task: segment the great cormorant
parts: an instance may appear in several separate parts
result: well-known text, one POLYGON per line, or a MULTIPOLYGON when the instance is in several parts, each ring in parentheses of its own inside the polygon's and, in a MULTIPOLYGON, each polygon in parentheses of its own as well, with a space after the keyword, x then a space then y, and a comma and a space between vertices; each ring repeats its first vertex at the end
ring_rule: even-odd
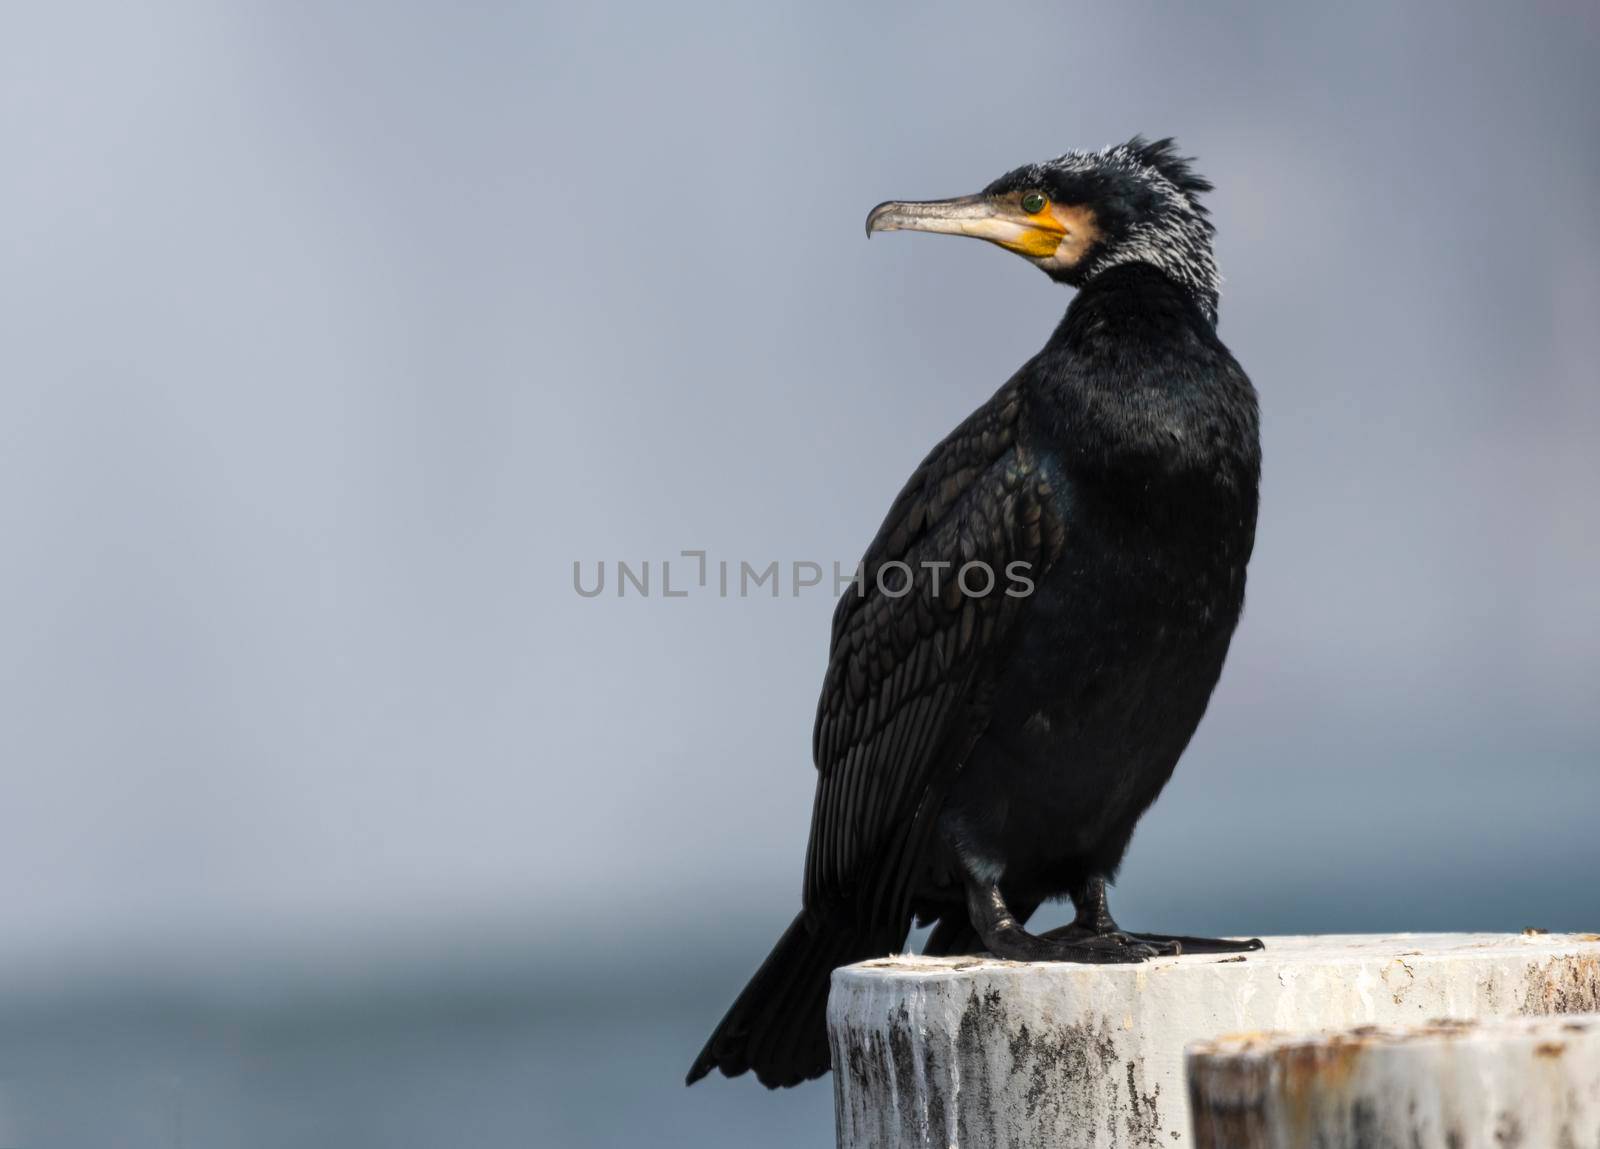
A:
POLYGON ((1258 508, 1258 403, 1249 379, 1215 333, 1219 288, 1202 180, 1168 140, 1124 144, 1013 169, 975 196, 932 202, 884 202, 870 212, 866 231, 914 230, 980 237, 1020 255, 1078 292, 1045 346, 925 458, 895 500, 836 611, 812 746, 818 775, 804 878, 803 908, 707 1042, 688 1075, 690 1084, 716 1067, 731 1076, 753 1069, 766 1086, 791 1085, 829 1070, 825 1004, 833 968, 898 950, 914 921, 936 923, 925 951, 940 954, 979 952, 1025 961, 1138 962, 1160 954, 1252 950, 1261 943, 1124 933, 1111 918, 1104 897, 1140 817, 1162 790, 1206 709, 1241 612, 1258 508), (1072 924, 1040 936, 1024 927, 1041 902, 1068 895, 1077 909, 1072 924), (1023 571, 1032 593, 1004 575, 1023 571))

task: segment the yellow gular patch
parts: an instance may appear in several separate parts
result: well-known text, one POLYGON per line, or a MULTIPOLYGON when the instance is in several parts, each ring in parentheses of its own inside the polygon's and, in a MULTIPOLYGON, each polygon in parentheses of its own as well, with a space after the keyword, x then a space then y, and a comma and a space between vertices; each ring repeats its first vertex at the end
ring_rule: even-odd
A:
POLYGON ((1061 234, 1046 227, 1026 226, 1021 227, 1016 235, 1000 241, 1003 246, 1012 251, 1036 259, 1044 259, 1056 252, 1062 238, 1061 234))

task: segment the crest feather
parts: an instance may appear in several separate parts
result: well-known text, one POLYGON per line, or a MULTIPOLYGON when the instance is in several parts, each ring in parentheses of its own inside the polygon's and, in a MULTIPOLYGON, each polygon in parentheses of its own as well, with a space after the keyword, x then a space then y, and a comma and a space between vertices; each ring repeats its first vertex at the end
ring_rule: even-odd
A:
POLYGON ((1213 190, 1213 185, 1193 170, 1194 158, 1179 154, 1174 137, 1165 137, 1152 142, 1137 134, 1125 146, 1139 162, 1153 168, 1180 190, 1198 213, 1209 214, 1198 197, 1213 190))

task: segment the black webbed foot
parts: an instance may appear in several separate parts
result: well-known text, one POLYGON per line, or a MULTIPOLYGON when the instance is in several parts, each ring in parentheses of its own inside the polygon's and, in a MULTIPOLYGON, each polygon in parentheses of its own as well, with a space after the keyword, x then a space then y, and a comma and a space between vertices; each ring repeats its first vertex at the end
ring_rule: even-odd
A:
POLYGON ((1041 934, 1044 939, 1066 944, 1083 944, 1096 940, 1106 940, 1129 946, 1140 946, 1150 951, 1150 956, 1173 956, 1189 951, 1181 943, 1189 939, 1127 933, 1119 929, 1099 930, 1087 928, 1075 922, 1041 934))
POLYGON ((1120 935, 1098 935, 1063 937, 1043 937, 1027 932, 1010 911, 997 885, 973 882, 968 888, 968 908, 971 922, 989 953, 1002 959, 1031 962, 1067 962, 1097 964, 1136 963, 1159 955, 1159 947, 1120 935))
POLYGON ((1160 947, 1123 936, 1106 935, 1082 938, 1057 937, 1052 934, 1035 935, 1020 929, 1013 931, 1002 931, 985 940, 988 951, 994 956, 1008 960, 1034 962, 1063 962, 1087 964, 1116 964, 1144 962, 1163 953, 1160 947))
POLYGON ((1104 879, 1094 877, 1072 894, 1077 916, 1072 923, 1046 935, 1047 937, 1078 938, 1097 936, 1112 936, 1156 947, 1161 954, 1236 954, 1260 951, 1265 948, 1260 939, 1231 939, 1130 932, 1121 929, 1109 913, 1104 879))

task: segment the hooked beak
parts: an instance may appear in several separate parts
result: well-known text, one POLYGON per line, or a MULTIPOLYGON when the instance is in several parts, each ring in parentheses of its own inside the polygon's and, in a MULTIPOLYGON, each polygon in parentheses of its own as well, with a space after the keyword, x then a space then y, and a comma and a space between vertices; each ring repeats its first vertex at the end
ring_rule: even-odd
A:
POLYGON ((867 237, 878 231, 907 230, 969 236, 986 240, 1019 254, 1036 259, 1046 259, 1054 254, 1066 230, 1061 220, 1049 208, 1034 215, 1025 212, 1015 196, 993 197, 981 194, 945 200, 917 202, 891 201, 880 204, 869 213, 866 223, 867 237))

